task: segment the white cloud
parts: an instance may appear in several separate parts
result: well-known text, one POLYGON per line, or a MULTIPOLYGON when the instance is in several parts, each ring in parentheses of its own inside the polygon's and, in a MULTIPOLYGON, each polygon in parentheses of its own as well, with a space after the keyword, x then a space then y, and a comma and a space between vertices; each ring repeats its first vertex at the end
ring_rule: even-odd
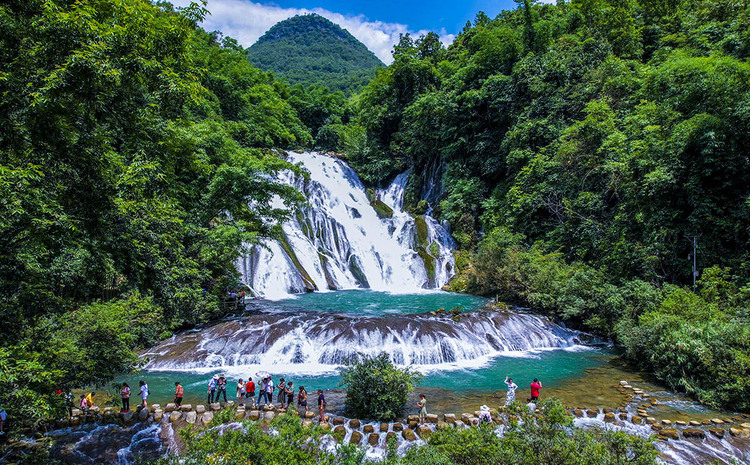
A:
MULTIPOLYGON (((278 22, 299 14, 317 13, 346 29, 379 57, 384 63, 389 64, 393 61, 391 53, 394 44, 398 42, 400 34, 410 33, 415 38, 430 31, 424 30, 412 31, 407 25, 377 21, 370 21, 362 15, 354 16, 344 15, 319 8, 310 9, 284 8, 256 3, 248 0, 208 0, 207 7, 211 13, 204 21, 203 26, 208 31, 219 30, 226 36, 234 37, 243 47, 249 47, 272 26, 278 22)), ((448 34, 442 28, 438 33, 442 42, 447 46, 455 39, 455 34, 448 34)), ((176 7, 188 6, 192 0, 171 0, 176 7)))

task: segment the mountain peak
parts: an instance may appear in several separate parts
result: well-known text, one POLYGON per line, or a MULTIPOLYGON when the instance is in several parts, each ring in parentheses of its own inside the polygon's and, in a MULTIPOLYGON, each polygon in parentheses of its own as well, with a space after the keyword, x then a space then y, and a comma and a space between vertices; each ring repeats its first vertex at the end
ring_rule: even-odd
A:
POLYGON ((369 49, 346 30, 320 15, 312 13, 293 17, 278 23, 269 29, 259 40, 248 49, 248 59, 255 65, 262 69, 275 72, 277 76, 285 78, 291 82, 306 85, 318 84, 347 93, 354 92, 369 81, 374 75, 376 69, 384 65, 369 49))

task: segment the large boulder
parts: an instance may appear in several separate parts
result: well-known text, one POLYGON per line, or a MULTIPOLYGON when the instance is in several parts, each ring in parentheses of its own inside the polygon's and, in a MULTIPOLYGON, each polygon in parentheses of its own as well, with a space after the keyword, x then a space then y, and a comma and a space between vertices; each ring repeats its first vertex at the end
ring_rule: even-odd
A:
POLYGON ((388 423, 382 422, 380 424, 379 431, 382 432, 387 432, 389 428, 389 427, 388 423))
POLYGON ((161 422, 164 416, 164 412, 163 411, 159 409, 154 412, 153 420, 158 423, 161 422))
POLYGON ((185 405, 181 405, 180 410, 184 412, 188 412, 192 411, 192 405, 190 404, 183 404, 185 405))
POLYGON ((363 431, 366 434, 370 434, 374 432, 374 426, 369 424, 365 425, 364 424, 363 431))
POLYGON ((374 447, 378 445, 380 436, 378 433, 370 433, 368 437, 368 441, 369 445, 374 447))
POLYGON ((409 441, 413 441, 416 440, 416 436, 415 431, 409 428, 407 428, 402 431, 402 436, 405 440, 409 441))
POLYGON ((669 439, 677 440, 679 439, 679 435, 677 430, 675 429, 669 429, 665 428, 660 431, 660 434, 665 437, 669 439))
POLYGON ((178 421, 182 418, 182 412, 176 410, 170 413, 169 420, 170 423, 174 423, 178 421))
POLYGON ((393 431, 398 432, 402 431, 403 429, 403 424, 399 422, 397 422, 393 424, 393 431))
POLYGON ((349 425, 350 429, 359 429, 361 425, 361 424, 360 420, 354 419, 353 419, 349 421, 349 425))
POLYGON ((426 417, 426 422, 429 423, 433 424, 437 424, 438 420, 438 415, 434 414, 428 414, 426 417))
POLYGON ((146 408, 144 408, 139 411, 138 416, 139 421, 143 422, 147 420, 149 416, 150 411, 146 408))
POLYGON ((731 427, 729 430, 730 434, 734 437, 739 438, 750 438, 750 429, 745 428, 741 428, 731 427))
POLYGON ((683 436, 686 438, 697 438, 704 439, 705 437, 705 433, 703 430, 695 428, 688 428, 683 431, 683 436))
POLYGON ((611 423, 615 421, 615 417, 614 413, 610 412, 604 414, 604 421, 607 422, 611 423))
POLYGON ((185 418, 187 423, 191 425, 195 424, 197 420, 197 416, 196 412, 192 411, 185 413, 185 418))
POLYGON ((363 436, 361 435, 363 434, 358 431, 352 431, 349 442, 350 444, 359 445, 361 441, 363 436))
POLYGON ((426 441, 432 433, 432 431, 429 427, 425 425, 422 425, 418 427, 417 431, 419 435, 422 439, 426 441))
POLYGON ((177 409, 177 407, 175 403, 167 403, 164 410, 166 413, 170 413, 177 409))
POLYGON ((203 405, 200 404, 196 406, 195 410, 197 414, 204 414, 206 411, 206 407, 203 405))
POLYGON ((342 425, 345 423, 345 419, 341 417, 334 417, 332 421, 335 426, 342 425))
POLYGON ((202 424, 208 426, 212 421, 215 415, 211 412, 204 412, 202 415, 201 420, 202 424))
POLYGON ((710 427, 709 432, 718 438, 721 439, 723 438, 725 434, 725 430, 721 428, 711 428, 710 427))

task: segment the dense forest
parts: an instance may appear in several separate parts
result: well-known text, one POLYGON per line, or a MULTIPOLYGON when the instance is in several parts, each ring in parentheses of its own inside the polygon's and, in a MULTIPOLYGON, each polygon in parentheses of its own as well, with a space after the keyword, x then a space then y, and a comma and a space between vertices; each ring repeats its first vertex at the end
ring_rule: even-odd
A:
POLYGON ((626 345, 628 356, 674 388, 688 391, 706 403, 750 410, 750 145, 750 4, 735 0, 575 0, 551 5, 522 0, 518 8, 491 19, 481 12, 446 49, 432 33, 415 40, 405 35, 394 49, 395 61, 363 90, 357 102, 358 117, 346 140, 350 160, 365 180, 377 185, 409 167, 413 168, 407 194, 415 214, 432 207, 432 214, 449 222, 462 249, 458 254, 459 276, 450 284, 450 289, 483 294, 527 305, 626 345), (692 292, 693 238, 697 241, 698 292, 692 292), (436 197, 431 182, 441 180, 444 191, 436 197))
POLYGON ((283 78, 294 84, 325 87, 334 91, 341 91, 348 95, 359 90, 373 78, 377 69, 384 66, 376 56, 346 30, 316 13, 292 17, 278 23, 269 29, 257 42, 247 49, 247 54, 251 63, 264 70, 274 72, 276 76, 283 78))

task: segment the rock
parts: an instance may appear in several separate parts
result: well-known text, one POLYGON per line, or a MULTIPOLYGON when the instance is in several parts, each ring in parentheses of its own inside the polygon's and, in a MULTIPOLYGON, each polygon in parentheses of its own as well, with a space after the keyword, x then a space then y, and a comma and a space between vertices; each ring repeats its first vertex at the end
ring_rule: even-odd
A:
POLYGON ((437 424, 438 420, 438 415, 434 414, 428 414, 426 417, 426 422, 429 423, 433 424, 437 424))
POLYGON ((454 427, 454 423, 450 423, 442 421, 439 421, 436 426, 437 431, 438 430, 449 429, 453 427, 454 427))
POLYGON ((624 387, 622 388, 629 389, 633 389, 631 385, 627 384, 622 386, 624 387))
POLYGON ((604 421, 607 422, 611 423, 615 421, 615 417, 613 413, 606 413, 604 417, 604 421))
POLYGON ((720 420, 722 419, 715 418, 710 420, 712 424, 720 425, 724 424, 724 421, 720 420))
POLYGON ((587 412, 586 412, 588 417, 596 417, 599 413, 599 411, 600 410, 591 408, 592 409, 587 410, 587 412))
POLYGON ((217 411, 221 410, 221 405, 218 403, 213 403, 209 404, 209 409, 212 411, 217 411))
POLYGON ((159 409, 154 412, 153 420, 158 423, 161 422, 164 416, 164 414, 163 410, 159 409))
POLYGON ((203 414, 206 412, 206 408, 204 405, 200 405, 200 404, 196 406, 195 410, 197 414, 203 414))
POLYGON ((609 408, 603 408, 603 410, 602 410, 605 414, 608 413, 613 413, 613 409, 609 408))
POLYGON ((161 409, 161 408, 160 404, 152 404, 150 407, 151 414, 157 410, 161 409))
POLYGON ((343 425, 345 422, 344 418, 340 417, 334 417, 332 421, 334 426, 343 425))
POLYGON ((620 385, 623 386, 625 386, 629 384, 627 381, 623 380, 624 381, 620 381, 620 385))
POLYGON ((408 421, 408 427, 411 429, 417 430, 416 429, 419 424, 419 422, 417 421, 412 420, 408 421))
POLYGON ((461 416, 461 419, 464 424, 471 425, 471 421, 472 415, 471 415, 467 413, 463 413, 461 416))
POLYGON ((651 405, 654 406, 659 404, 658 400, 652 398, 650 401, 651 405))
POLYGON ((361 435, 363 434, 358 431, 352 431, 349 442, 351 444, 358 445, 361 441, 363 436, 361 435))
POLYGON ((700 423, 703 425, 707 425, 705 426, 711 425, 711 421, 710 420, 706 420, 700 423))
POLYGON ((382 432, 387 432, 389 428, 389 427, 388 423, 382 422, 380 424, 379 431, 382 432))
POLYGON ((346 434, 346 427, 340 424, 333 428, 333 432, 335 436, 336 435, 338 440, 343 440, 343 439, 346 434))
POLYGON ((747 428, 750 429, 750 422, 746 422, 739 425, 743 428, 747 428))
POLYGON ((575 409, 573 412, 574 416, 579 418, 582 417, 583 417, 584 413, 583 411, 579 409, 575 409))
POLYGON ((668 426, 672 424, 673 423, 669 420, 664 419, 664 420, 661 421, 661 424, 665 426, 668 426))
POLYGON ((243 419, 244 419, 246 412, 244 409, 238 409, 235 414, 235 420, 239 421, 243 419))
POLYGON ((350 429, 359 429, 361 425, 361 424, 360 420, 354 419, 353 419, 349 421, 349 425, 350 429))
POLYGON ((396 440, 397 442, 396 436, 397 438, 397 434, 395 432, 391 431, 386 434, 386 444, 387 444, 392 440, 396 440))
MULTIPOLYGON (((70 426, 77 427, 75 426, 79 426, 80 422, 80 421, 79 417, 75 416, 70 418, 70 426)), ((133 416, 132 412, 128 412, 128 413, 130 416, 131 421, 133 416)))
POLYGON ((427 440, 432 433, 432 431, 429 427, 425 425, 422 425, 418 427, 417 431, 419 435, 423 440, 427 440))
POLYGON ((398 422, 397 422, 395 423, 394 423, 392 428, 394 432, 399 432, 403 430, 403 426, 402 423, 398 422))
MULTIPOLYGON (((701 422, 693 420, 692 419, 689 423, 690 426, 700 426, 701 424, 701 422)), ((685 422, 681 422, 683 426, 685 426, 685 422)))
POLYGON ((650 395, 645 393, 643 393, 641 394, 642 398, 647 399, 651 398, 650 397, 650 395))
POLYGON ((695 428, 688 428, 683 431, 683 436, 686 438, 697 438, 704 439, 705 437, 705 432, 702 430, 695 428))
POLYGON ((452 414, 444 414, 444 421, 448 423, 455 422, 456 420, 456 415, 451 413, 452 414))
POLYGON ((670 439, 677 440, 679 439, 679 435, 677 430, 675 429, 662 429, 660 432, 661 435, 665 437, 670 439))
POLYGON ((170 423, 174 423, 178 421, 182 418, 182 412, 178 411, 172 411, 169 417, 169 421, 170 423))
POLYGON ((304 416, 305 419, 310 419, 315 417, 315 414, 311 411, 309 411, 305 413, 304 416))
POLYGON ((415 431, 409 428, 407 428, 402 431, 402 436, 405 440, 412 441, 416 440, 416 436, 415 431))
POLYGON ((728 418, 723 418, 722 421, 726 424, 731 424, 735 422, 732 419, 728 418))
POLYGON ((166 413, 170 413, 177 409, 177 407, 175 403, 167 403, 164 409, 164 410, 166 413))
POLYGON ((718 438, 721 439, 723 438, 725 434, 725 430, 720 428, 711 428, 710 427, 709 432, 718 438))
POLYGON ((264 422, 265 421, 270 421, 274 419, 276 414, 272 411, 265 411, 263 415, 264 422))
POLYGON ((646 419, 646 423, 650 425, 652 425, 656 423, 656 419, 652 417, 647 417, 646 419))
POLYGON ((264 405, 262 409, 264 411, 274 411, 276 408, 276 406, 272 404, 266 404, 268 405, 264 405))
POLYGON ((186 413, 185 418, 187 423, 193 425, 191 424, 195 424, 197 420, 197 416, 196 412, 192 411, 186 413))
POLYGON ((661 425, 657 424, 652 424, 651 427, 652 430, 659 431, 663 428, 661 425))
POLYGON ((226 408, 227 407, 230 407, 234 405, 235 402, 231 400, 230 400, 225 403, 226 408))
POLYGON ((323 422, 318 424, 319 428, 325 433, 327 433, 331 431, 332 429, 332 427, 330 423, 328 422, 323 422))
POLYGON ((248 419, 255 421, 259 420, 260 416, 260 411, 258 410, 251 410, 248 416, 248 419))
POLYGON ((79 409, 72 409, 72 416, 74 417, 78 417, 82 415, 82 411, 79 409))
POLYGON ((313 426, 313 422, 311 420, 307 420, 307 419, 302 421, 302 427, 305 428, 309 428, 313 426))
POLYGON ((145 408, 144 408, 139 411, 138 416, 139 421, 143 422, 147 420, 149 416, 149 410, 145 408))
POLYGON ((620 420, 627 420, 628 416, 628 414, 626 413, 621 413, 618 415, 620 420))
POLYGON ((375 426, 367 424, 369 425, 364 425, 363 430, 363 431, 365 434, 369 434, 374 432, 374 427, 375 426))
POLYGON ((380 436, 378 433, 371 433, 368 437, 368 442, 370 446, 374 447, 378 445, 380 436))
POLYGON ((185 404, 180 407, 180 409, 181 411, 186 412, 192 411, 192 405, 190 404, 185 404))
POLYGON ((631 422, 634 424, 641 424, 643 420, 643 419, 641 416, 635 415, 631 418, 631 422))
POLYGON ((750 438, 750 429, 743 428, 731 427, 729 430, 730 434, 734 437, 739 438, 750 438))
POLYGON ((204 412, 201 417, 201 421, 203 425, 209 425, 212 421, 214 417, 214 416, 213 412, 204 412))

